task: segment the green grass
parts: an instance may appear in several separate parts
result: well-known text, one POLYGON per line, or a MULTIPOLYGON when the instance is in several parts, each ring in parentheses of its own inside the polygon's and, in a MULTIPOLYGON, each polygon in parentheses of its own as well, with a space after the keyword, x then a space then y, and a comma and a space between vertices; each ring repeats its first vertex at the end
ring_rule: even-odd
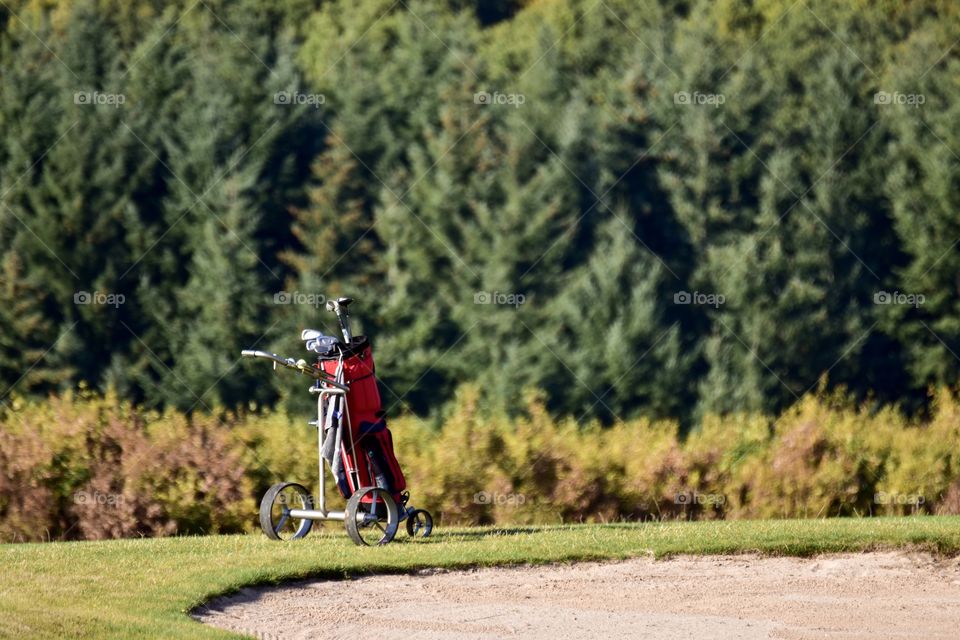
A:
POLYGON ((657 558, 669 555, 755 552, 778 555, 809 555, 818 553, 906 547, 946 554, 960 553, 960 517, 928 517, 770 521, 689 522, 439 530, 430 540, 407 541, 403 532, 395 543, 383 548, 356 548, 338 528, 293 542, 272 542, 259 535, 195 537, 62 543, 0 545, 0 636, 67 637, 141 637, 148 636, 221 638, 237 636, 198 624, 185 613, 209 598, 247 585, 274 583, 301 577, 339 577, 377 572, 404 572, 425 567, 459 567, 500 564, 562 562, 590 559, 617 559, 653 553, 657 558))

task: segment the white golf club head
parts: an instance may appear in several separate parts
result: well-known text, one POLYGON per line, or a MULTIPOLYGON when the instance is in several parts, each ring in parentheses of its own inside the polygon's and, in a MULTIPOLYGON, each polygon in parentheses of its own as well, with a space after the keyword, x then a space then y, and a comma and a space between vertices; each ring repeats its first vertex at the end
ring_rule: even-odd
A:
POLYGON ((304 329, 301 334, 301 341, 315 340, 323 335, 320 331, 313 329, 304 329))

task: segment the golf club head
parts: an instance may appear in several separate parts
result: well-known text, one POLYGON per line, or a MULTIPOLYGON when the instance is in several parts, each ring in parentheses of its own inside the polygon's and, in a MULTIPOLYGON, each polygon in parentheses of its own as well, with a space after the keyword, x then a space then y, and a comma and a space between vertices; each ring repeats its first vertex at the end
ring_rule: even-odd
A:
POLYGON ((337 314, 341 309, 345 312, 354 299, 349 297, 340 297, 335 300, 328 300, 326 303, 326 309, 337 314))
POLYGON ((313 329, 304 329, 301 334, 301 340, 304 341, 314 340, 324 335, 320 331, 313 329))
POLYGON ((332 336, 328 336, 320 335, 319 337, 312 339, 306 341, 305 346, 307 350, 322 355, 333 353, 338 343, 338 339, 332 336))

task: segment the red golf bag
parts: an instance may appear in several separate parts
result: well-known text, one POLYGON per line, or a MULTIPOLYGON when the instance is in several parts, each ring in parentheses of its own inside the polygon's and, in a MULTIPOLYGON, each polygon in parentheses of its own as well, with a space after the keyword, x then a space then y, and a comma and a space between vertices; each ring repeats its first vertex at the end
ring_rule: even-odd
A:
POLYGON ((343 497, 348 498, 361 487, 379 486, 392 494, 397 502, 401 503, 401 494, 406 488, 405 479, 394 452, 392 436, 387 426, 375 374, 375 366, 369 341, 363 336, 353 337, 350 345, 342 349, 336 358, 321 358, 320 365, 328 374, 336 376, 342 366, 342 382, 349 384, 346 400, 349 418, 349 433, 344 432, 340 452, 343 473, 337 474, 338 489, 343 497))

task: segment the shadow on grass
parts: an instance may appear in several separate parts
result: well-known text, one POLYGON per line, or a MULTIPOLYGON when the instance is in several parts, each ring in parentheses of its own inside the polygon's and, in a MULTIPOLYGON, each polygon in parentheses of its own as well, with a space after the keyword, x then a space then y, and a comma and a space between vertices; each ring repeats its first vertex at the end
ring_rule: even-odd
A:
POLYGON ((521 527, 503 527, 481 530, 464 530, 460 531, 456 530, 435 532, 430 538, 424 539, 424 541, 435 540, 439 541, 444 538, 469 539, 480 539, 490 537, 525 535, 540 533, 554 529, 560 529, 563 527, 552 527, 525 526, 521 527))
POLYGON ((632 522, 594 523, 554 525, 535 525, 504 527, 497 527, 485 529, 467 529, 459 530, 455 528, 448 530, 434 531, 433 536, 422 541, 449 539, 480 539, 493 537, 527 535, 558 531, 566 531, 580 527, 586 527, 608 529, 637 530, 645 526, 655 526, 664 523, 664 521, 652 521, 632 522))

